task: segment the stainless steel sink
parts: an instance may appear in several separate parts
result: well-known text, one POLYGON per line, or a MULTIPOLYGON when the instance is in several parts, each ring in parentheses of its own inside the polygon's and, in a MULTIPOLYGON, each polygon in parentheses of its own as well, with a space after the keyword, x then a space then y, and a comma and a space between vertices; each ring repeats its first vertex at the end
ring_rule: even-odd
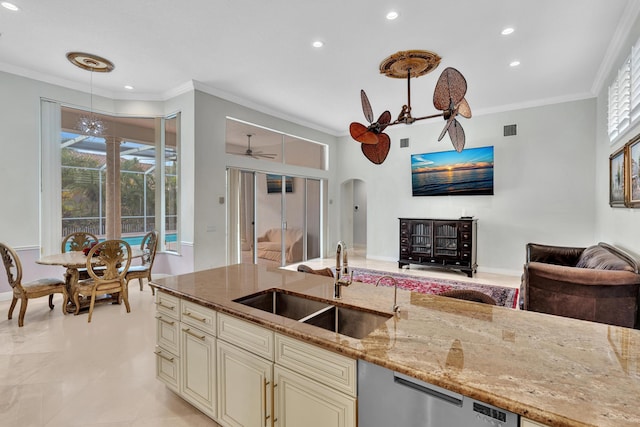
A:
POLYGON ((235 300, 235 302, 295 320, 299 320, 330 306, 328 303, 311 299, 303 295, 299 295, 283 292, 279 290, 272 290, 250 295, 235 300))
POLYGON ((276 289, 253 294, 239 298, 233 301, 245 305, 295 320, 358 339, 363 338, 379 327, 392 316, 391 314, 372 312, 354 307, 346 307, 333 304, 329 301, 316 300, 305 295, 288 293, 276 289))
POLYGON ((379 327, 393 315, 382 313, 375 313, 357 309, 338 306, 332 306, 305 320, 304 323, 320 327, 324 329, 359 339, 363 338, 379 327))

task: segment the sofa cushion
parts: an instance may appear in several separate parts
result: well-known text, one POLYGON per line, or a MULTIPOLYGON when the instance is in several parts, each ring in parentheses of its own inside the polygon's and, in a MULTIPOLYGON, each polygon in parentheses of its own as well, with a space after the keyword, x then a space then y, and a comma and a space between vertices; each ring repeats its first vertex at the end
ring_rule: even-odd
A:
POLYGON ((583 251, 575 267, 608 270, 617 270, 634 271, 634 268, 629 263, 601 246, 595 245, 587 248, 583 251))

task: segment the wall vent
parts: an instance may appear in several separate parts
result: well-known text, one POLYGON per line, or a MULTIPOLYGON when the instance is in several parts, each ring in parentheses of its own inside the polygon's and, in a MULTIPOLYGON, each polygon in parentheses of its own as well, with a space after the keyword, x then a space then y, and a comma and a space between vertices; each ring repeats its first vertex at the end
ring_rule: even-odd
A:
POLYGON ((517 135, 517 126, 516 124, 513 124, 509 125, 505 125, 504 128, 504 135, 505 137, 509 136, 513 136, 517 135))
POLYGON ((400 148, 405 148, 409 147, 409 138, 401 138, 400 141, 400 148))

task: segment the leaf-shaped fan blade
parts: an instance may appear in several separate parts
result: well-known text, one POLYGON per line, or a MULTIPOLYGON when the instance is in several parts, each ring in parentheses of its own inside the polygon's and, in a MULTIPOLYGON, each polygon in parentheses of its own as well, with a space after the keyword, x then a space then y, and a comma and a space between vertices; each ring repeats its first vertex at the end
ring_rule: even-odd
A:
POLYGON ((461 152, 464 148, 465 144, 465 134, 463 129, 459 122, 455 118, 452 123, 448 129, 449 136, 454 148, 457 152, 461 152))
POLYGON ((381 114, 376 123, 378 126, 377 133, 381 133, 384 131, 391 121, 391 113, 387 110, 381 114))
POLYGON ((380 133, 382 134, 377 135, 378 143, 374 145, 361 145, 361 149, 366 158, 375 164, 382 164, 385 160, 389 152, 390 148, 390 139, 388 135, 384 133, 380 133))
POLYGON ((455 119, 455 114, 452 114, 447 121, 441 133, 438 138, 438 141, 441 141, 449 129, 452 123, 455 119))
POLYGON ((466 99, 464 97, 463 99, 457 107, 458 114, 466 118, 471 118, 472 115, 470 107, 466 99))
POLYGON ((353 139, 361 143, 370 145, 378 143, 378 139, 376 134, 368 129, 367 127, 357 122, 350 123, 350 133, 353 139))
POLYGON ((454 68, 448 67, 443 71, 438 80, 434 92, 433 102, 436 109, 443 111, 449 109, 452 102, 455 105, 461 102, 465 94, 466 94, 467 86, 466 80, 460 72, 454 68))
POLYGON ((363 111, 365 117, 369 123, 372 123, 374 118, 373 114, 372 109, 367 96, 364 90, 361 90, 361 100, 363 111))

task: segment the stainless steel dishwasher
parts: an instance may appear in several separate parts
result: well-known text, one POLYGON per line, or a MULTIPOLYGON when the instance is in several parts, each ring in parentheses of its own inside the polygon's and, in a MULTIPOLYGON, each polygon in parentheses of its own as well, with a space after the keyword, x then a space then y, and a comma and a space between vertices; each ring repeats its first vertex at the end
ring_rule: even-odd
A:
POLYGON ((359 427, 518 427, 519 423, 518 415, 444 389, 373 364, 359 360, 358 365, 358 413, 359 427))

